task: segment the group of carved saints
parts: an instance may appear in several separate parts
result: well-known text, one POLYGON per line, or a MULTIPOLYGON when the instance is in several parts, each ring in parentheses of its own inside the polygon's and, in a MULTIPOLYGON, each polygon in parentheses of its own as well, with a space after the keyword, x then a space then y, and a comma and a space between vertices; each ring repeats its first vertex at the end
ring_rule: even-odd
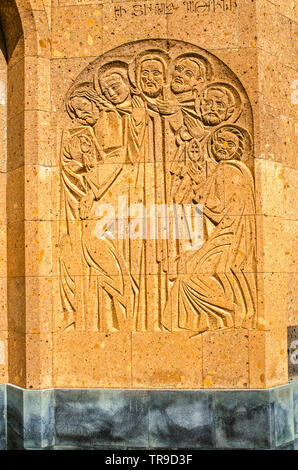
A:
POLYGON ((112 332, 123 331, 188 331, 196 333, 223 328, 257 328, 257 314, 255 208, 254 181, 248 162, 253 158, 253 144, 250 129, 245 128, 245 121, 240 119, 244 108, 243 93, 235 80, 215 74, 211 55, 190 45, 175 56, 160 47, 148 47, 144 41, 144 47, 126 60, 120 54, 91 67, 88 81, 76 81, 67 94, 65 104, 70 120, 63 133, 61 149, 61 199, 60 268, 60 289, 64 315, 63 327, 86 331, 112 332), (146 225, 147 219, 138 208, 157 207, 156 219, 163 223, 158 207, 195 207, 198 203, 202 211, 202 244, 190 250, 175 233, 173 219, 168 220, 167 236, 150 237, 146 225), (98 236, 98 225, 110 207, 114 208, 114 219, 104 227, 109 236, 98 236), (133 216, 135 234, 127 233, 127 228, 133 216))

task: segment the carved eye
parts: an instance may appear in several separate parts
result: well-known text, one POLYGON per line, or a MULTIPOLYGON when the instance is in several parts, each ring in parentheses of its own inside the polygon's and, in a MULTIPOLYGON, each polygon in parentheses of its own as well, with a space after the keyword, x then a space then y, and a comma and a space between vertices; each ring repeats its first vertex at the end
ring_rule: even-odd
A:
POLYGON ((218 136, 217 141, 220 143, 224 143, 225 142, 223 138, 219 137, 218 136))
POLYGON ((190 79, 193 75, 193 73, 189 70, 186 71, 186 76, 190 77, 190 79))
POLYGON ((219 108, 224 108, 226 106, 225 103, 221 102, 222 101, 217 101, 216 103, 219 108))
POLYGON ((158 70, 155 70, 153 73, 154 76, 157 76, 161 74, 162 73, 158 70))
POLYGON ((143 77, 144 76, 148 76, 148 72, 149 71, 145 70, 143 71, 142 72, 143 77))
POLYGON ((230 141, 228 143, 229 148, 232 148, 236 146, 236 144, 234 142, 230 141))

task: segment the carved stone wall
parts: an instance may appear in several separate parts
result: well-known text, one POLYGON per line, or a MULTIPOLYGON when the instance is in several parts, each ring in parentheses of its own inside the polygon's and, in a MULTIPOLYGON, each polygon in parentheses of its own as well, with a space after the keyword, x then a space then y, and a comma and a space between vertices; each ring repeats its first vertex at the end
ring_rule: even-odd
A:
POLYGON ((279 2, 238 0, 157 2, 53 0, 15 0, 14 21, 7 21, 12 2, 2 1, 1 22, 8 65, 8 140, 7 175, 1 179, 7 182, 6 224, 7 242, 2 281, 7 317, 0 321, 1 336, 8 339, 8 382, 30 388, 64 387, 177 388, 262 388, 287 383, 287 324, 295 326, 295 210, 296 178, 294 144, 296 111, 293 84, 296 79, 294 47, 295 11, 290 0, 279 2))
MULTIPOLYGON (((59 281, 63 315, 57 322, 62 332, 61 342, 71 338, 88 338, 92 331, 106 335, 93 336, 101 344, 108 343, 122 332, 128 340, 130 332, 135 332, 134 342, 148 338, 136 332, 153 333, 155 341, 182 341, 187 349, 198 352, 199 335, 206 331, 227 330, 240 331, 261 328, 264 322, 258 315, 257 303, 255 194, 254 179, 253 121, 250 103, 243 87, 233 72, 218 59, 204 50, 182 41, 146 40, 127 44, 104 54, 83 70, 65 96, 65 112, 70 118, 63 131, 61 147, 61 199, 59 233, 59 281), (193 212, 202 210, 199 226, 195 226, 195 215, 186 220, 186 210, 193 212), (190 236, 180 236, 187 222, 194 227, 190 236)), ((178 373, 173 377, 171 372, 159 378, 164 384, 186 386, 191 384, 178 373)))
POLYGON ((59 273, 61 297, 64 314, 62 325, 64 330, 74 329, 81 332, 99 331, 105 333, 137 331, 186 331, 201 332, 226 328, 257 328, 259 322, 257 312, 255 194, 253 172, 253 128, 251 108, 244 90, 238 79, 225 65, 205 51, 181 41, 150 40, 130 43, 100 57, 82 72, 65 97, 66 111, 70 118, 69 126, 64 129, 61 147, 61 188, 59 273), (182 240, 186 208, 193 212, 198 204, 202 206, 201 225, 193 228, 191 236, 182 240), (199 238, 196 246, 191 237, 199 238))
POLYGON ((0 194, 0 227, 1 233, 0 256, 1 260, 0 265, 0 382, 5 383, 8 377, 7 370, 7 285, 6 254, 7 237, 6 236, 6 158, 7 138, 6 134, 7 122, 6 112, 7 108, 6 90, 7 84, 7 66, 5 58, 2 52, 0 50, 0 126, 1 130, 0 135, 0 150, 2 158, 0 164, 0 185, 1 189, 0 194))

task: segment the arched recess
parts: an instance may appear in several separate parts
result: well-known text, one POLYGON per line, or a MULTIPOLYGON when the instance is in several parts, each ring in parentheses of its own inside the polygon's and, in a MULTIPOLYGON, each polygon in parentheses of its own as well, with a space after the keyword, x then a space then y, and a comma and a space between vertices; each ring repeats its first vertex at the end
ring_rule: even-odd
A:
MULTIPOLYGON (((50 221, 50 213, 40 213, 42 193, 39 183, 45 165, 51 166, 50 145, 45 146, 45 129, 50 127, 50 43, 47 17, 42 0, 32 2, 28 0, 1 0, 0 9, 0 20, 2 32, 2 50, 7 60, 7 158, 5 171, 6 189, 6 206, 7 240, 6 244, 7 306, 6 336, 7 340, 7 382, 24 387, 37 388, 50 385, 49 381, 44 381, 43 367, 45 366, 47 378, 51 376, 51 372, 42 357, 42 350, 48 358, 48 352, 42 345, 45 335, 40 315, 42 310, 41 304, 48 305, 50 301, 46 297, 42 276, 43 262, 37 263, 41 256, 51 262, 50 247, 41 234, 44 229, 42 218, 46 221, 50 221)), ((50 340, 46 344, 50 346, 50 340)))

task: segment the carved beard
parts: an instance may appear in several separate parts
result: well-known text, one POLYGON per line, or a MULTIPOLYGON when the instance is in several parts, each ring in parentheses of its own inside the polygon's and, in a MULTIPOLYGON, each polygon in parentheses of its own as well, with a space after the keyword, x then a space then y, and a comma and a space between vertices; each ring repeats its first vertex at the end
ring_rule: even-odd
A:
POLYGON ((161 89, 157 89, 156 91, 156 89, 146 88, 147 89, 143 89, 144 94, 149 97, 152 98, 156 98, 160 95, 161 91, 161 89))
POLYGON ((217 162, 218 161, 237 159, 238 153, 238 147, 237 149, 230 152, 224 148, 219 144, 215 141, 212 147, 212 152, 217 162))
POLYGON ((170 86, 173 93, 178 94, 180 94, 190 92, 195 90, 198 84, 198 82, 197 80, 194 84, 186 83, 185 83, 184 79, 180 77, 175 77, 177 78, 173 79, 170 86), (178 80, 178 81, 175 80, 179 79, 178 80))
POLYGON ((191 87, 185 85, 183 81, 182 83, 173 81, 171 85, 171 90, 176 94, 177 94, 192 90, 191 89, 191 87))
POLYGON ((206 114, 202 116, 203 123, 206 125, 214 126, 219 124, 225 120, 225 118, 221 118, 217 113, 206 113, 206 114))

